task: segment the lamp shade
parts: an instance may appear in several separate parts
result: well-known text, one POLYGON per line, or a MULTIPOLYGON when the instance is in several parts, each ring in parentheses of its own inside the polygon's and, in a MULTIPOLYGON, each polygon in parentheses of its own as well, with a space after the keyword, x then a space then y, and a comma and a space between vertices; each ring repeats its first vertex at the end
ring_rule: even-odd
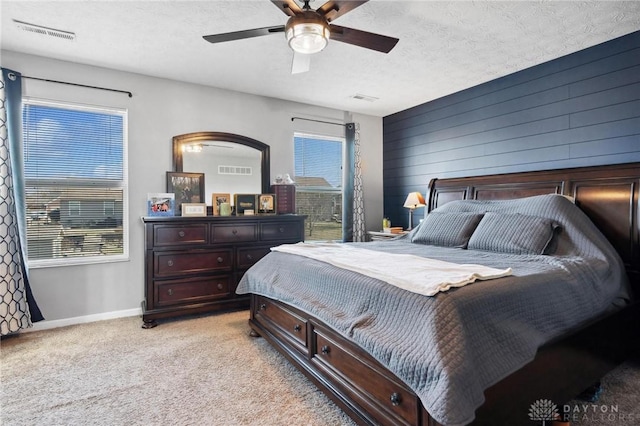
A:
POLYGON ((424 198, 420 192, 413 192, 409 193, 405 201, 404 206, 406 208, 414 209, 419 207, 423 207, 425 206, 425 202, 424 198))

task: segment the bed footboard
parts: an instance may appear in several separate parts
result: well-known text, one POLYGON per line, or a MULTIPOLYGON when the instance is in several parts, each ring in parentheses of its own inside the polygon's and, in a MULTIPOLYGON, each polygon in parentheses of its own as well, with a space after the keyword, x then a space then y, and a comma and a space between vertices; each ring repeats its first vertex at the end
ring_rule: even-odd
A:
POLYGON ((413 391, 368 354, 358 347, 333 331, 320 321, 291 307, 261 296, 251 295, 250 324, 253 331, 266 339, 281 353, 357 423, 364 425, 393 425, 440 426, 428 414, 413 391))
MULTIPOLYGON (((423 407, 415 393, 393 374, 359 347, 332 330, 321 321, 292 307, 265 297, 251 294, 250 322, 253 333, 263 337, 282 354, 357 423, 363 425, 395 425, 440 426, 423 407)), ((574 397, 639 349, 637 325, 640 314, 640 302, 591 325, 568 337, 541 348, 534 361, 485 391, 486 403, 477 410, 474 425, 517 424, 528 421, 527 415, 530 404, 537 399, 547 398, 561 404, 574 397)))

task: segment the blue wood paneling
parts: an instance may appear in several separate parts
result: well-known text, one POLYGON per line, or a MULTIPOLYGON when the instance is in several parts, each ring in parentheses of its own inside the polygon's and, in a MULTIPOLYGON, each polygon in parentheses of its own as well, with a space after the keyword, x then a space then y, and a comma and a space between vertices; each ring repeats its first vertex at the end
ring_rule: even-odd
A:
POLYGON ((397 226, 408 224, 408 212, 402 206, 407 193, 418 190, 425 194, 429 180, 435 177, 451 177, 561 168, 640 161, 640 31, 589 48, 383 118, 383 160, 385 214, 397 226))

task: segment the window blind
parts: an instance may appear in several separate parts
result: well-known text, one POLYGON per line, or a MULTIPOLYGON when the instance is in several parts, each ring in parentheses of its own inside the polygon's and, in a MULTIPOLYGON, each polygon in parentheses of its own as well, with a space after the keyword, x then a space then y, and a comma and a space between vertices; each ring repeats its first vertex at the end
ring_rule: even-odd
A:
POLYGON ((66 263, 76 263, 117 258, 126 256, 127 224, 125 212, 127 183, 125 170, 126 162, 126 111, 94 108, 76 105, 56 104, 40 101, 25 100, 23 106, 23 144, 27 232, 27 254, 30 266, 66 263))
POLYGON ((305 240, 342 240, 342 207, 343 151, 344 139, 317 135, 296 134, 294 136, 294 155, 296 195, 296 212, 307 216, 305 223, 306 229, 305 240))

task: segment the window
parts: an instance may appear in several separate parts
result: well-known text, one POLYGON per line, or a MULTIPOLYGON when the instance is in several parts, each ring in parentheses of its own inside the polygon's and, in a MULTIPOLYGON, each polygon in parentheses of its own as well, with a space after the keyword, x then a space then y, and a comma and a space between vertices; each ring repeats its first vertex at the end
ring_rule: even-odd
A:
POLYGON ((27 217, 27 256, 31 267, 100 262, 126 259, 128 254, 128 224, 126 212, 127 196, 126 151, 127 111, 50 102, 31 99, 23 99, 23 120, 25 193, 27 217))
POLYGON ((343 154, 344 138, 300 134, 296 133, 294 139, 295 174, 294 180, 296 184, 296 207, 297 213, 307 215, 305 240, 342 240, 342 204, 343 154))
POLYGON ((69 200, 68 203, 68 210, 69 208, 68 215, 70 216, 74 216, 79 217, 80 215, 80 201, 74 200, 69 200))
POLYGON ((106 217, 112 217, 115 213, 115 202, 113 201, 104 201, 103 208, 103 215, 106 217))

